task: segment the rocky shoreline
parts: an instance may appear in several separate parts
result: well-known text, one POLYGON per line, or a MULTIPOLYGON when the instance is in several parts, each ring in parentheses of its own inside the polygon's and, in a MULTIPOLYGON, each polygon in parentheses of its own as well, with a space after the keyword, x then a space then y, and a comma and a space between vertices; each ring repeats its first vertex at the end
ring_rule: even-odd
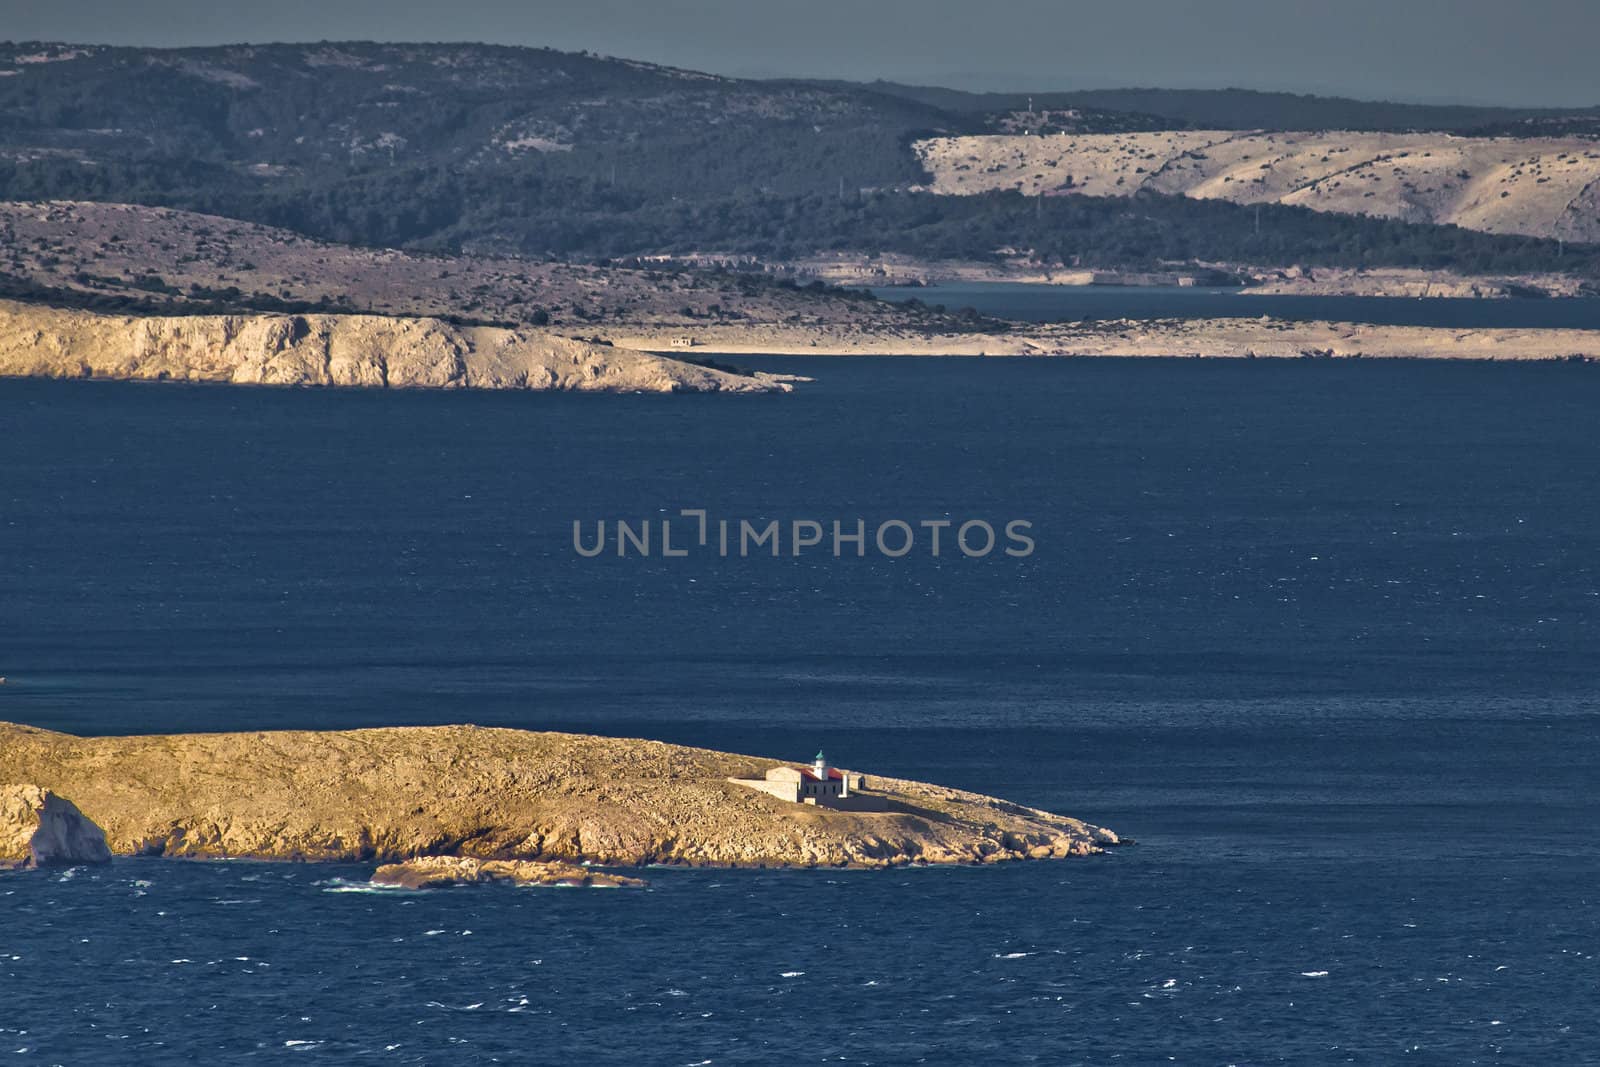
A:
POLYGON ((428 856, 378 867, 370 880, 375 885, 417 890, 497 883, 525 886, 560 886, 586 888, 638 888, 648 885, 644 880, 557 861, 501 860, 481 860, 468 857, 428 856))
POLYGON ((573 339, 534 329, 455 325, 436 318, 346 314, 112 315, 0 300, 0 376, 184 381, 295 386, 509 389, 543 391, 768 393, 789 391, 793 386, 779 378, 703 366, 642 351, 573 339))
POLYGON ((1115 320, 1066 323, 986 323, 961 332, 863 316, 858 322, 707 322, 689 326, 613 325, 582 341, 530 329, 457 326, 437 319, 360 315, 287 315, 116 316, 0 300, 0 376, 373 388, 439 388, 630 393, 783 393, 811 379, 791 374, 743 372, 701 356, 807 355, 981 356, 1289 359, 1330 358, 1600 362, 1600 330, 1559 328, 1449 328, 1256 318, 1115 320))
MULTIPOLYGON (((729 778, 759 778, 779 761, 647 741, 464 726, 109 737, 83 737, 0 723, 0 783, 16 783, 72 800, 117 855, 400 863, 423 857, 456 857, 480 861, 552 861, 630 867, 658 864, 735 867, 890 867, 909 864, 978 864, 1091 855, 1121 843, 1116 833, 1078 820, 967 791, 872 775, 872 788, 885 799, 885 811, 861 812, 791 803, 729 782, 729 778)), ((0 861, 25 859, 26 821, 19 816, 0 829, 0 861)))

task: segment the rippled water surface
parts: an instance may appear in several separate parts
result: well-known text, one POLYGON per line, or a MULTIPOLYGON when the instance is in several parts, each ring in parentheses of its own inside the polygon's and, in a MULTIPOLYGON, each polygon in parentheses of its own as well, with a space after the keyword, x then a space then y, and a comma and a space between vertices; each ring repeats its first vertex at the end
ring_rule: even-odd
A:
POLYGON ((648 871, 645 891, 487 888, 421 893, 370 890, 367 867, 122 860, 106 869, 0 875, 0 1056, 18 1063, 225 1062, 302 1056, 325 1062, 834 1062, 1535 1063, 1600 1061, 1595 770, 1600 527, 1600 376, 1585 366, 940 360, 769 361, 819 382, 784 398, 615 398, 253 390, 97 383, 0 382, 0 718, 84 733, 454 721, 585 730, 805 758, 820 745, 840 764, 991 792, 1113 826, 1140 844, 1086 861, 892 872, 648 871), (580 559, 571 549, 572 520, 657 517, 689 506, 736 519, 1029 518, 1039 546, 1033 557, 580 559))

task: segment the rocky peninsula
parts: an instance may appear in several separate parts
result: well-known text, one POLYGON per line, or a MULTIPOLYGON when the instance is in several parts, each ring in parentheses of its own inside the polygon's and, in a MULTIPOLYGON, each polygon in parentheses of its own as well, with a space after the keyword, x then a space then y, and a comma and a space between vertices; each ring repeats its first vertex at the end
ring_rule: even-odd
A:
POLYGON ((113 315, 0 300, 0 376, 133 379, 273 385, 508 389, 619 392, 784 392, 792 387, 785 381, 763 374, 742 374, 603 343, 575 340, 536 329, 454 325, 436 318, 355 314, 113 315))
MULTIPOLYGON (((759 778, 780 761, 650 741, 461 726, 106 737, 83 737, 0 723, 0 783, 22 783, 69 799, 101 828, 116 855, 398 862, 424 857, 579 862, 618 866, 662 864, 752 867, 885 867, 907 864, 982 863, 1090 855, 1118 843, 1117 834, 1077 820, 959 789, 872 775, 871 788, 885 799, 885 811, 836 810, 789 802, 730 782, 730 778, 759 778)), ((0 825, 0 860, 22 837, 0 825)))

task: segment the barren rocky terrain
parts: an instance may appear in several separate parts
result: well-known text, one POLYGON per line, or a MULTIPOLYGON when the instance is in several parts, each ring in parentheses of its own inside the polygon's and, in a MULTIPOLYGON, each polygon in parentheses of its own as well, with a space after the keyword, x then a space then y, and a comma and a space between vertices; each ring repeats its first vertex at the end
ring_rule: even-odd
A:
POLYGON ((104 830, 114 853, 182 857, 397 861, 421 855, 457 855, 483 859, 586 860, 612 865, 883 866, 915 862, 965 863, 1086 855, 1118 842, 1115 833, 1069 818, 969 792, 870 774, 869 787, 888 796, 891 810, 881 813, 836 811, 785 802, 727 781, 728 777, 759 777, 778 761, 646 741, 463 726, 89 738, 0 723, 0 782, 26 783, 68 798, 104 830))
POLYGON ((484 321, 548 324, 563 334, 582 335, 596 325, 620 320, 666 326, 721 321, 829 321, 859 317, 861 302, 833 292, 798 291, 757 276, 712 275, 663 264, 660 269, 587 266, 510 257, 438 255, 326 243, 283 230, 222 217, 140 205, 55 201, 47 202, 0 202, 0 274, 83 298, 133 298, 159 306, 222 300, 298 302, 387 315, 448 316, 484 321))
MULTIPOLYGON (((667 257, 640 270, 489 256, 423 254, 326 243, 272 227, 170 209, 84 202, 0 202, 0 282, 7 278, 54 293, 57 299, 114 304, 121 301, 176 311, 221 303, 340 310, 489 322, 546 323, 550 330, 567 337, 653 332, 665 340, 729 326, 817 330, 846 325, 873 328, 890 337, 952 332, 952 318, 870 303, 834 290, 777 285, 751 257, 710 255, 667 257)), ((1560 274, 1470 275, 1452 271, 1391 268, 1262 270, 1244 264, 1207 264, 1211 273, 1246 283, 1253 291, 1335 295, 1499 297, 1525 291, 1566 297, 1593 292, 1592 282, 1560 274)), ((836 252, 768 265, 780 271, 841 286, 991 282, 1073 285, 1140 282, 1142 277, 1042 263, 1022 253, 971 260, 927 260, 905 255, 836 252)), ((926 304, 941 303, 938 289, 929 289, 926 304)))
POLYGON ((1274 202, 1326 212, 1380 216, 1409 222, 1450 224, 1497 234, 1520 234, 1588 242, 1600 241, 1600 142, 1586 137, 1534 139, 1460 137, 1434 133, 1298 132, 1281 133, 1183 130, 1124 134, 944 137, 917 142, 916 148, 937 192, 957 195, 1016 189, 1028 195, 1070 193, 1094 196, 1127 196, 1146 191, 1247 204, 1274 202))

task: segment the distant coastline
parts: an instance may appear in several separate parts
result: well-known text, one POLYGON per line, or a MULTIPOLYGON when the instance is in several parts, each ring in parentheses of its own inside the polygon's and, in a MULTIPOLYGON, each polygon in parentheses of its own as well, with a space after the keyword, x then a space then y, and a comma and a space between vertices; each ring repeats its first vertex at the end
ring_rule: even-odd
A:
POLYGON ((1131 317, 1089 322, 1027 323, 957 305, 934 287, 915 303, 888 303, 863 290, 897 281, 928 283, 1239 282, 1241 308, 1256 294, 1482 297, 1582 295, 1592 284, 1575 275, 1470 275, 1411 269, 1262 269, 1217 263, 1154 273, 1062 271, 1013 250, 982 260, 933 260, 844 252, 769 262, 707 254, 586 265, 503 257, 356 248, 217 216, 124 204, 52 201, 0 203, 0 226, 15 236, 15 261, 0 287, 17 299, 0 302, 0 375, 202 381, 288 385, 666 392, 779 393, 795 385, 781 376, 742 373, 717 355, 946 355, 1099 357, 1352 358, 1578 361, 1600 360, 1600 330, 1561 328, 1540 321, 1524 328, 1386 326, 1340 321, 1335 305, 1324 320, 1131 317))
MULTIPOLYGON (((1211 262, 1145 270, 1065 267, 1044 263, 1018 252, 984 259, 930 259, 894 254, 833 253, 785 261, 782 268, 799 276, 817 278, 836 285, 928 287, 930 303, 937 302, 940 286, 979 283, 1001 283, 1071 287, 1231 287, 1243 294, 1497 299, 1524 296, 1555 298, 1600 297, 1600 283, 1576 275, 1555 273, 1475 274, 1451 269, 1315 267, 1272 268, 1246 263, 1211 262)), ((674 261, 693 266, 714 265, 726 257, 707 255, 680 257, 674 261)))
POLYGON ((859 319, 807 324, 742 322, 665 329, 618 324, 584 340, 536 330, 456 326, 434 319, 360 315, 125 316, 0 301, 0 377, 203 382, 227 384, 361 388, 439 388, 626 393, 785 393, 807 377, 744 371, 727 362, 741 356, 968 356, 1057 358, 1400 359, 1593 363, 1600 360, 1600 329, 1459 329, 1259 318, 1126 320, 1032 324, 988 320, 969 332, 922 328, 864 313, 859 319))
MULTIPOLYGON (((1005 324, 1001 328, 961 334, 874 328, 870 325, 834 324, 813 326, 761 325, 703 327, 689 333, 697 348, 720 355, 819 355, 1204 358, 1251 359, 1350 358, 1589 363, 1600 360, 1600 331, 1572 329, 1454 329, 1435 327, 1383 326, 1343 322, 1291 322, 1263 316, 1258 319, 1197 319, 1115 320, 1089 323, 1005 324)), ((612 335, 617 346, 669 352, 677 335, 623 331, 612 335)))

